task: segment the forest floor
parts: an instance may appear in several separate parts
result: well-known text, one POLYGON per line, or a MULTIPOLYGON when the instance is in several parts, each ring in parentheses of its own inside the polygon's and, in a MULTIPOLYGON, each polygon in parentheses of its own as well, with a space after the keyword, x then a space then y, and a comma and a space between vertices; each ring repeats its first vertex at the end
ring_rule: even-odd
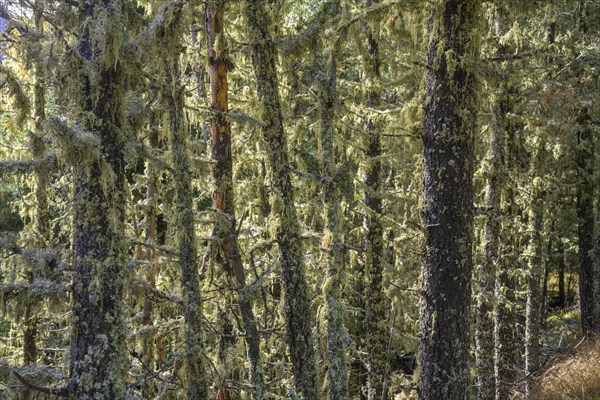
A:
MULTIPOLYGON (((580 328, 580 311, 571 309, 549 315, 547 319, 543 334, 543 367, 533 378, 533 391, 531 399, 540 400, 600 400, 600 338, 587 338, 582 335, 580 328)), ((522 398, 518 394, 515 399, 522 398)))

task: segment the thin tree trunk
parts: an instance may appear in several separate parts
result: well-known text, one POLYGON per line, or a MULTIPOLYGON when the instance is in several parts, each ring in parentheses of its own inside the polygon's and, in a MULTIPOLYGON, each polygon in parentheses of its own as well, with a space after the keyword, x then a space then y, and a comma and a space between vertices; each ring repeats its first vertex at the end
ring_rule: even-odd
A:
MULTIPOLYGON (((157 205, 156 201, 157 187, 157 174, 155 162, 148 159, 146 170, 147 179, 146 198, 145 233, 145 239, 149 246, 147 247, 144 255, 146 260, 150 263, 150 267, 146 273, 146 279, 150 288, 156 289, 156 277, 158 265, 158 256, 154 246, 156 244, 157 224, 157 205)), ((142 359, 146 366, 150 368, 154 367, 155 352, 154 349, 155 335, 145 335, 143 340, 142 355, 142 359)), ((146 326, 153 325, 153 304, 149 296, 145 294, 143 306, 142 324, 146 326)), ((155 116, 153 113, 150 118, 150 127, 149 144, 151 149, 156 149, 159 143, 158 136, 158 128, 156 125, 155 116)), ((154 380, 150 380, 144 383, 142 390, 144 399, 153 399, 156 391, 156 386, 154 380)))
POLYGON ((470 321, 472 254, 474 136, 476 121, 476 79, 467 60, 473 60, 478 56, 473 38, 473 30, 479 14, 480 2, 476 0, 445 0, 437 7, 430 20, 429 35, 428 70, 426 80, 425 120, 423 130, 423 191, 422 224, 426 231, 422 278, 422 289, 420 307, 420 370, 419 397, 424 400, 454 399, 470 399, 470 321))
POLYGON ((543 224, 543 191, 541 179, 544 153, 543 143, 537 143, 534 150, 530 175, 532 180, 531 194, 531 203, 529 211, 529 231, 530 235, 528 252, 527 293, 525 339, 525 368, 527 376, 526 392, 529 396, 530 388, 529 379, 532 373, 538 370, 540 358, 540 333, 541 297, 542 261, 543 245, 541 231, 543 224))
MULTIPOLYGON (((494 308, 494 358, 495 400, 503 400, 509 398, 512 385, 516 379, 517 352, 516 337, 515 289, 516 285, 516 249, 518 245, 512 234, 513 230, 511 224, 504 224, 500 228, 501 237, 498 250, 494 294, 496 304, 494 308)), ((495 121, 494 128, 498 130, 499 137, 493 138, 499 141, 500 171, 500 215, 513 217, 517 214, 513 185, 505 185, 506 180, 515 172, 515 129, 509 122, 507 115, 512 112, 513 106, 512 102, 514 89, 508 83, 510 72, 505 70, 499 83, 501 92, 493 111, 495 121)), ((507 24, 505 20, 507 13, 502 6, 496 8, 496 35, 499 39, 504 33, 507 24)), ((509 51, 506 45, 500 44, 498 38, 497 53, 505 53, 509 51)), ((509 69, 509 64, 505 63, 503 67, 509 69)))
MULTIPOLYGON (((366 240, 366 252, 364 297, 365 311, 363 323, 365 335, 365 342, 367 377, 367 400, 378 400, 387 399, 386 375, 388 355, 386 347, 388 336, 386 330, 386 312, 387 305, 383 290, 384 248, 382 216, 383 212, 382 201, 380 193, 381 187, 381 138, 380 129, 372 119, 367 117, 364 128, 366 136, 366 156, 364 180, 364 200, 367 208, 365 218, 365 225, 367 229, 366 240)), ((380 70, 380 63, 379 42, 371 28, 367 25, 367 32, 368 54, 365 58, 365 74, 372 88, 367 94, 367 107, 376 109, 380 104, 380 90, 376 89, 380 84, 381 75, 380 70)), ((370 7, 373 1, 367 0, 365 6, 370 7)))
POLYGON ((493 315, 495 299, 495 288, 497 277, 497 267, 499 260, 499 248, 500 226, 499 218, 500 208, 500 195, 504 180, 502 160, 504 128, 496 120, 492 127, 488 145, 487 158, 489 164, 484 200, 487 218, 484 227, 482 264, 479 270, 479 291, 477 303, 475 341, 476 345, 477 395, 478 400, 490 400, 495 398, 496 392, 496 380, 494 366, 494 350, 495 346, 494 333, 494 320, 493 315))
POLYGON ((558 253, 560 258, 558 264, 558 283, 559 287, 558 300, 558 305, 560 309, 564 308, 566 304, 565 279, 566 256, 563 242, 562 238, 559 238, 557 248, 558 253))
POLYGON ((594 325, 594 267, 593 263, 594 235, 594 221, 591 211, 594 205, 593 193, 594 189, 593 181, 594 175, 594 158, 592 129, 587 126, 589 115, 587 109, 580 111, 577 120, 579 127, 577 142, 577 169, 579 180, 577 196, 578 237, 579 241, 579 288, 581 312, 581 324, 584 332, 589 333, 593 331, 594 325))
MULTIPOLYGON (((595 295, 594 300, 593 313, 594 311, 594 333, 596 336, 600 336, 600 168, 598 168, 598 158, 596 161, 596 169, 594 177, 596 196, 595 242, 595 253, 593 271, 594 283, 593 290, 595 295)), ((564 296, 564 265, 563 267, 563 298, 564 296)), ((598 141, 596 138, 595 148, 598 149, 598 141)))
POLYGON ((293 189, 290 181, 287 142, 283 126, 282 111, 278 89, 275 46, 269 32, 270 23, 265 0, 246 1, 246 15, 249 37, 253 53, 253 61, 256 78, 258 94, 261 104, 261 118, 265 123, 263 130, 263 136, 267 145, 268 173, 271 184, 272 212, 276 220, 276 239, 279 249, 279 260, 281 267, 285 293, 284 306, 287 335, 296 391, 307 400, 318 400, 318 380, 312 336, 312 315, 305 276, 300 230, 293 198, 293 189))
POLYGON ((182 37, 181 10, 175 12, 172 22, 165 28, 165 41, 162 45, 165 49, 165 85, 162 95, 164 104, 168 117, 172 155, 175 202, 176 233, 179 253, 179 263, 181 271, 181 285, 183 304, 183 314, 185 322, 186 376, 186 391, 188 400, 208 400, 208 382, 205 374, 202 314, 202 299, 200 290, 196 248, 194 208, 191 170, 187 144, 189 133, 185 118, 183 97, 185 89, 182 84, 177 46, 171 47, 182 37))
POLYGON ((324 257, 326 273, 323 293, 325 297, 327 326, 328 396, 329 400, 343 400, 348 398, 348 384, 345 351, 344 309, 341 302, 341 279, 343 264, 343 229, 339 214, 340 204, 340 195, 338 186, 339 176, 336 164, 334 145, 334 116, 337 99, 336 86, 336 67, 335 54, 333 50, 328 64, 323 62, 319 74, 319 97, 322 176, 323 176, 322 192, 325 209, 325 224, 324 239, 322 245, 325 251, 324 257))
POLYGON ((211 137, 211 156, 215 162, 213 173, 215 188, 213 195, 213 206, 217 210, 214 231, 217 248, 214 252, 216 260, 236 283, 238 292, 238 301, 244 327, 248 358, 250 362, 250 380, 253 386, 252 395, 255 400, 266 399, 266 392, 260 355, 260 337, 256 323, 251 300, 244 292, 246 281, 244 268, 238 246, 237 239, 233 184, 231 134, 226 114, 228 113, 227 49, 223 47, 217 50, 214 45, 218 41, 224 42, 224 0, 218 0, 216 5, 206 4, 206 22, 208 37, 211 108, 217 112, 211 119, 210 125, 211 137))
MULTIPOLYGON (((46 105, 45 94, 46 83, 44 65, 38 57, 34 64, 34 101, 35 133, 32 137, 33 158, 38 158, 43 156, 46 151, 46 144, 38 137, 43 131, 43 124, 46 118, 45 105, 46 105)), ((49 237, 48 191, 48 171, 43 167, 36 169, 37 182, 35 191, 36 203, 36 226, 35 233, 37 237, 35 242, 38 247, 43 248, 47 246, 49 237)), ((23 361, 24 365, 37 362, 37 316, 32 315, 33 304, 29 300, 26 305, 24 316, 23 349, 23 361)), ((35 29, 39 35, 43 35, 43 29, 41 9, 44 3, 40 0, 36 0, 35 5, 34 19, 35 29)), ((30 285, 35 277, 32 271, 27 272, 30 285)), ((25 399, 31 398, 28 390, 23 393, 25 399)))

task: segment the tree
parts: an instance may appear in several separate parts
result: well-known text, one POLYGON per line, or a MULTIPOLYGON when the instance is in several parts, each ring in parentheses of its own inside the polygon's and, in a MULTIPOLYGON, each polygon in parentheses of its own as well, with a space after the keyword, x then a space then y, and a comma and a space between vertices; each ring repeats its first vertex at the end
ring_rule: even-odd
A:
POLYGON ((123 110, 125 75, 121 64, 122 24, 122 3, 117 1, 97 0, 80 3, 78 43, 72 59, 74 66, 73 83, 82 89, 72 94, 74 98, 72 105, 78 126, 67 127, 54 120, 54 136, 70 159, 74 172, 74 187, 73 206, 74 210, 73 239, 74 257, 73 280, 73 331, 68 394, 75 398, 113 399, 122 397, 125 391, 124 380, 128 361, 125 350, 126 331, 123 316, 123 288, 127 275, 127 254, 122 234, 125 215, 124 161, 125 125, 123 110))
POLYGON ((215 163, 213 173, 216 189, 213 194, 213 206, 217 211, 215 220, 214 235, 217 248, 215 252, 216 260, 237 285, 238 301, 244 327, 248 358, 250 362, 250 379, 253 386, 253 399, 262 400, 266 396, 260 352, 260 337, 257 327, 251 300, 247 292, 245 272, 237 240, 234 191, 230 124, 227 119, 228 107, 228 83, 227 76, 229 59, 224 34, 224 20, 225 0, 220 0, 215 4, 207 3, 205 12, 208 43, 211 107, 215 114, 211 119, 210 127, 211 135, 211 155, 215 163), (221 44, 221 48, 216 48, 217 41, 221 44))
POLYGON ((308 400, 316 400, 318 396, 318 382, 311 330, 311 313, 305 276, 298 223, 289 173, 287 142, 283 126, 281 106, 278 89, 278 80, 275 61, 275 47, 269 31, 270 23, 264 0, 257 0, 246 3, 246 18, 253 55, 253 61, 257 90, 261 106, 261 118, 265 124, 262 130, 267 149, 272 208, 271 212, 276 219, 276 239, 279 249, 279 261, 281 268, 285 293, 284 302, 286 328, 291 360, 293 368, 295 386, 298 393, 308 400))
POLYGON ((476 80, 471 66, 477 55, 477 45, 473 33, 479 13, 480 3, 475 0, 447 0, 433 10, 429 25, 429 48, 427 60, 425 115, 423 130, 423 195, 422 224, 425 231, 425 244, 422 277, 420 332, 420 370, 419 397, 425 400, 446 398, 469 399, 470 375, 469 371, 471 275, 472 270, 473 154, 474 131, 476 122, 476 80))
MULTIPOLYGON (((386 304, 383 288, 384 252, 383 223, 382 224, 383 209, 381 195, 381 171, 382 167, 381 158, 382 153, 380 128, 372 117, 367 117, 364 124, 364 128, 366 136, 366 164, 364 176, 364 200, 367 211, 365 217, 365 225, 367 229, 366 240, 366 254, 364 299, 365 309, 363 330, 367 333, 365 339, 365 348, 367 355, 367 398, 371 400, 387 398, 387 389, 385 379, 388 355, 385 346, 387 341, 386 326, 384 322, 386 318, 386 304)), ((365 28, 368 53, 364 56, 365 68, 365 74, 371 87, 367 94, 367 107, 374 108, 379 106, 381 94, 378 88, 381 80, 381 59, 379 47, 378 32, 373 30, 367 24, 365 28)), ((372 7, 372 1, 366 0, 365 7, 372 7)))
POLYGON ((186 393, 188 400, 205 400, 209 398, 208 385, 204 364, 204 343, 202 319, 202 299, 199 286, 195 228, 195 222, 190 161, 188 154, 188 143, 189 131, 186 125, 183 96, 185 88, 181 82, 179 54, 178 49, 180 45, 182 8, 173 8, 170 23, 163 28, 164 32, 158 34, 164 53, 164 71, 165 81, 162 94, 164 109, 168 119, 168 127, 173 158, 173 180, 175 192, 175 213, 181 282, 183 306, 183 314, 185 322, 186 374, 186 393))
MULTIPOLYGON (((344 400, 349 398, 345 350, 346 334, 344 324, 344 313, 341 289, 344 259, 343 238, 343 227, 340 214, 340 195, 339 185, 341 175, 336 164, 334 141, 335 128, 334 124, 337 99, 336 85, 337 77, 337 50, 335 45, 325 48, 324 55, 320 57, 318 64, 319 70, 317 77, 319 88, 319 118, 320 128, 322 191, 325 211, 325 223, 324 236, 322 244, 324 251, 325 282, 322 288, 326 303, 328 379, 328 399, 333 400, 344 400)), ((329 15, 336 15, 341 11, 339 1, 334 1, 327 4, 329 15)))

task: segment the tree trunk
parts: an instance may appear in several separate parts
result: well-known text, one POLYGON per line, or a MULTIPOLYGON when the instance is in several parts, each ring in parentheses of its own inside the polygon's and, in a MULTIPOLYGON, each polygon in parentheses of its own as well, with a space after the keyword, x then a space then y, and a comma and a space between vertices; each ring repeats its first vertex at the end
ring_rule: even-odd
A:
MULTIPOLYGON (((364 179, 364 201, 367 209, 365 214, 366 238, 366 252, 364 297, 365 311, 363 325, 365 336, 366 365, 367 373, 367 400, 373 400, 387 399, 386 374, 388 356, 386 346, 388 339, 386 322, 387 304, 383 291, 384 249, 383 228, 382 219, 383 211, 381 195, 381 139, 380 130, 372 118, 367 116, 364 127, 366 138, 366 155, 364 179)), ((374 108, 380 105, 380 90, 376 89, 380 84, 381 75, 380 66, 379 42, 371 28, 366 25, 367 35, 368 55, 364 57, 367 81, 371 87, 367 95, 367 107, 374 108)), ((366 0, 366 7, 371 7, 372 0, 366 0)))
POLYGON ((121 29, 122 10, 115 2, 104 0, 82 2, 80 9, 79 56, 88 62, 89 66, 78 65, 81 92, 78 104, 82 113, 78 116, 83 127, 100 142, 101 150, 100 159, 74 165, 75 188, 73 201, 74 215, 73 219, 74 257, 72 293, 74 330, 71 346, 70 374, 68 388, 69 395, 78 399, 119 399, 125 394, 124 381, 127 364, 125 345, 126 331, 123 316, 123 287, 127 273, 127 250, 123 239, 124 225, 124 207, 127 202, 124 185, 124 139, 122 132, 124 125, 122 110, 124 81, 119 56, 103 45, 118 43, 121 29), (103 31, 104 39, 99 41, 93 36, 99 31, 103 31), (97 21, 103 21, 102 28, 96 27, 97 21), (94 68, 93 72, 87 72, 87 68, 94 68))
POLYGON ((428 70, 426 80, 425 120, 423 130, 423 192, 422 223, 426 232, 422 278, 422 289, 420 307, 420 372, 419 395, 422 400, 457 399, 470 399, 470 321, 472 254, 474 135, 476 119, 476 79, 470 66, 477 55, 476 44, 473 39, 473 29, 479 14, 480 3, 476 0, 445 0, 434 12, 430 20, 429 35, 428 70))
MULTIPOLYGON (((150 263, 150 267, 146 273, 146 279, 150 288, 156 289, 156 277, 158 266, 158 256, 154 246, 156 244, 157 228, 157 168, 153 160, 148 160, 146 170, 147 179, 146 198, 147 206, 145 218, 145 240, 149 244, 144 254, 146 261, 150 263)), ((153 335, 148 334, 143 337, 142 360, 148 368, 152 369, 154 365, 155 354, 154 347, 154 343, 157 338, 153 335)), ((144 295, 142 324, 146 326, 153 325, 153 304, 148 295, 144 295)), ((158 136, 158 129, 154 113, 150 118, 150 127, 149 144, 151 149, 156 149, 159 143, 158 136)), ((145 382, 142 391, 144 399, 150 400, 154 398, 156 390, 156 384, 153 379, 145 382)))
MULTIPOLYGON (((43 156, 46 151, 46 144, 39 138, 43 131, 43 124, 46 118, 45 101, 46 80, 44 66, 40 59, 36 58, 34 64, 34 101, 35 133, 32 137, 33 158, 38 158, 43 156)), ((36 236, 35 244, 40 248, 45 248, 48 244, 50 230, 49 226, 48 203, 48 172, 44 167, 36 169, 36 187, 35 191, 36 205, 36 224, 35 231, 36 236)), ((23 349, 23 361, 24 365, 37 362, 37 316, 32 315, 32 305, 31 300, 27 302, 24 314, 23 349)), ((43 29, 41 9, 43 5, 42 0, 35 0, 34 24, 37 34, 42 35, 43 29)), ((27 272, 30 285, 35 278, 32 271, 27 272)), ((24 399, 30 398, 31 394, 27 389, 24 393, 24 399)))
MULTIPOLYGON (((513 234, 512 223, 505 223, 500 228, 502 251, 498 250, 498 254, 494 292, 494 297, 496 304, 494 308, 494 358, 495 400, 503 400, 509 398, 513 384, 516 379, 517 351, 515 326, 516 322, 515 304, 516 270, 518 241, 514 239, 513 234)), ((505 70, 510 67, 510 62, 505 62, 503 66, 504 70, 499 83, 501 92, 493 109, 494 129, 498 130, 499 137, 494 138, 500 142, 499 154, 502 164, 500 168, 500 215, 514 218, 517 213, 514 190, 512 185, 505 185, 509 176, 515 172, 515 128, 509 121, 508 115, 513 109, 514 88, 509 85, 510 71, 505 70)), ((496 35, 499 39, 505 32, 507 11, 502 7, 496 7, 496 35)), ((505 54, 511 51, 508 46, 498 43, 496 51, 500 54, 505 54)))
POLYGON ((482 400, 490 400, 495 398, 496 392, 496 380, 494 368, 494 351, 495 347, 494 332, 494 320, 493 315, 495 299, 495 288, 497 277, 497 267, 499 260, 500 214, 500 194, 504 180, 502 161, 504 127, 496 121, 492 127, 488 146, 487 157, 489 168, 486 175, 487 179, 484 202, 487 216, 484 227, 482 263, 479 270, 479 291, 477 303, 475 343, 476 341, 477 399, 482 400))
POLYGON ((202 300, 200 291, 196 249, 194 207, 192 188, 192 177, 187 143, 189 135, 184 112, 184 94, 185 88, 182 83, 179 61, 179 40, 182 35, 181 10, 175 12, 172 22, 165 28, 165 41, 162 46, 165 50, 165 81, 162 97, 168 117, 173 167, 173 179, 175 191, 175 206, 176 232, 181 273, 181 285, 183 304, 183 314, 185 322, 186 374, 186 391, 188 400, 208 400, 208 383, 205 375, 202 312, 202 300))
POLYGON ((260 355, 260 335, 257 328, 251 300, 244 292, 246 281, 244 268, 238 246, 235 218, 232 163, 231 133, 227 119, 228 107, 228 89, 227 70, 228 66, 227 49, 223 47, 219 49, 215 48, 216 41, 224 42, 224 0, 218 0, 216 5, 206 4, 206 24, 208 37, 211 108, 217 112, 210 120, 211 144, 211 156, 215 162, 213 172, 215 187, 213 194, 213 207, 217 210, 213 236, 216 240, 215 259, 236 283, 238 294, 238 301, 244 327, 248 358, 250 362, 250 378, 253 388, 252 395, 254 400, 265 400, 266 392, 260 355))
POLYGON ((526 321, 525 330, 525 369, 527 376, 527 384, 526 393, 529 394, 530 387, 529 376, 539 368, 540 348, 540 331, 541 299, 542 259, 543 245, 541 231, 543 224, 543 191, 541 178, 542 174, 544 148, 543 142, 536 143, 533 153, 530 176, 532 180, 531 195, 531 203, 529 211, 529 229, 530 235, 528 253, 526 321))
POLYGON ((300 238, 300 230, 293 198, 293 190, 290 179, 287 143, 282 120, 282 111, 278 89, 278 79, 276 69, 276 61, 275 44, 270 35, 269 30, 270 25, 269 16, 265 8, 266 0, 253 0, 246 3, 246 14, 249 38, 253 52, 253 60, 258 94, 261 104, 261 118, 264 123, 263 136, 267 145, 269 177, 271 185, 271 194, 272 214, 276 220, 276 239, 279 249, 279 260, 281 267, 285 293, 284 302, 286 328, 296 391, 307 400, 318 400, 318 380, 312 336, 312 315, 305 276, 304 263, 300 238))
POLYGON ((558 239, 557 251, 560 258, 558 262, 558 283, 559 287, 558 300, 558 305, 561 310, 566 306, 565 278, 566 260, 566 256, 563 242, 562 237, 558 239))
POLYGON ((594 175, 594 158, 592 129, 588 126, 589 114, 587 110, 581 110, 577 119, 579 126, 577 140, 577 169, 579 180, 577 196, 578 237, 579 241, 579 288, 581 311, 581 324, 584 332, 589 333, 593 331, 594 325, 594 268, 593 264, 594 234, 594 221, 591 211, 594 205, 593 193, 594 187, 593 183, 594 175))
POLYGON ((339 175, 336 164, 334 145, 334 116, 337 99, 336 86, 336 66, 335 55, 333 51, 327 67, 327 62, 321 62, 318 80, 319 84, 319 96, 321 155, 322 192, 325 210, 325 227, 322 247, 325 252, 324 257, 326 273, 325 280, 322 290, 325 298, 327 327, 328 395, 329 400, 343 400, 348 398, 348 383, 345 352, 345 338, 347 334, 344 327, 344 309, 341 302, 341 278, 344 258, 343 249, 343 228, 339 213, 340 206, 339 175))

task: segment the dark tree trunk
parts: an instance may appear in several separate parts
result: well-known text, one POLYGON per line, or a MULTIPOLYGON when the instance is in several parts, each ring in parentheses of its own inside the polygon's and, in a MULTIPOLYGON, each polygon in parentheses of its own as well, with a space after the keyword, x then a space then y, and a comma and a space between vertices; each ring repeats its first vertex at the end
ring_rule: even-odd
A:
POLYGON ((246 281, 245 273, 237 241, 236 222, 234 206, 235 202, 233 187, 231 135, 229 124, 227 120, 228 106, 228 84, 227 75, 228 61, 226 48, 216 49, 214 44, 219 40, 224 40, 224 0, 220 0, 214 5, 206 4, 206 24, 208 37, 211 108, 217 112, 210 120, 211 144, 211 155, 214 162, 213 175, 216 189, 213 194, 213 207, 217 210, 213 236, 216 240, 216 247, 213 252, 216 261, 235 282, 238 292, 238 301, 244 327, 248 358, 250 362, 250 379, 253 387, 252 394, 254 400, 263 400, 266 395, 260 353, 260 337, 257 327, 251 300, 244 292, 246 281))
MULTIPOLYGON (((388 337, 386 324, 387 304, 383 291, 384 251, 383 226, 382 219, 383 211, 381 193, 381 138, 380 129, 372 119, 367 117, 364 127, 366 138, 366 163, 364 177, 364 199, 366 208, 365 219, 365 225, 367 229, 366 240, 366 254, 364 292, 365 313, 363 323, 366 357, 367 381, 367 400, 373 400, 387 399, 386 374, 388 356, 386 346, 388 337)), ((380 84, 381 77, 380 68, 381 63, 379 51, 379 43, 375 33, 368 24, 366 27, 368 51, 365 61, 367 83, 372 86, 367 94, 367 107, 376 109, 380 104, 380 92, 377 88, 380 84)), ((372 0, 367 0, 365 4, 367 8, 372 5, 372 0)))
POLYGON ((285 293, 284 300, 285 322, 296 391, 307 400, 318 400, 318 380, 312 336, 312 315, 305 276, 304 263, 300 238, 300 230, 293 198, 293 190, 290 179, 287 143, 282 120, 282 111, 278 89, 278 79, 276 69, 276 55, 275 44, 269 32, 270 22, 265 0, 253 0, 246 3, 246 15, 249 37, 253 53, 253 61, 258 93, 261 104, 261 118, 265 123, 263 130, 263 136, 267 145, 268 165, 268 176, 271 184, 272 212, 276 219, 276 239, 279 249, 279 256, 285 293))
POLYGON ((422 289, 420 309, 420 372, 419 395, 422 400, 459 399, 470 399, 470 316, 472 261, 473 187, 474 134, 476 119, 476 79, 469 65, 478 56, 472 37, 480 6, 478 0, 446 0, 436 8, 430 20, 429 37, 428 70, 426 80, 425 120, 423 130, 423 197, 422 220, 426 235, 422 273, 422 289))
MULTIPOLYGON (((494 308, 494 352, 495 400, 503 400, 509 397, 516 377, 517 363, 516 327, 515 296, 518 242, 514 237, 512 223, 503 223, 500 228, 500 247, 498 251, 494 297, 496 304, 494 308)), ((515 201, 515 191, 512 185, 506 184, 509 178, 515 172, 515 133, 516 129, 507 117, 514 107, 515 90, 509 83, 510 75, 510 63, 506 62, 502 64, 504 71, 498 83, 501 89, 501 93, 493 110, 495 121, 494 129, 498 129, 500 137, 495 138, 500 141, 501 174, 499 178, 501 183, 500 200, 500 215, 514 217, 517 213, 517 207, 515 201)), ((499 5, 496 9, 496 32, 498 40, 497 49, 498 54, 505 54, 512 50, 505 44, 501 44, 499 38, 503 36, 510 21, 506 21, 507 10, 499 5)))
POLYGON ((579 113, 577 121, 580 125, 578 133, 577 150, 577 169, 579 180, 577 195, 577 205, 579 252, 579 288, 581 311, 581 322, 583 331, 587 333, 592 332, 594 325, 594 268, 593 264, 594 234, 594 223, 592 210, 594 205, 593 193, 594 187, 593 183, 594 175, 594 158, 592 129, 586 126, 590 117, 587 110, 583 110, 579 113))
POLYGON ((534 150, 531 163, 530 176, 532 180, 530 207, 528 213, 529 233, 530 231, 528 255, 527 292, 525 332, 525 370, 527 374, 526 394, 530 394, 530 383, 529 376, 539 368, 540 354, 541 295, 542 265, 543 241, 541 232, 543 225, 543 190, 541 180, 544 156, 544 143, 536 143, 534 150))
MULTIPOLYGON (((94 73, 81 72, 79 100, 81 126, 100 142, 100 159, 86 163, 74 165, 75 188, 73 202, 74 213, 73 242, 74 257, 72 293, 73 303, 73 333, 68 391, 71 398, 118 399, 124 395, 124 380, 127 364, 125 347, 126 331, 124 324, 122 307, 123 287, 126 278, 127 252, 123 239, 125 195, 124 188, 124 139, 120 130, 124 127, 122 109, 124 79, 118 56, 99 46, 117 39, 118 32, 106 32, 106 41, 97 41, 94 37, 94 25, 99 19, 98 13, 100 8, 106 13, 105 21, 117 29, 122 16, 120 7, 107 0, 82 2, 80 9, 79 56, 94 68, 94 73)), ((78 65, 79 71, 86 71, 86 66, 78 65)))
POLYGON ((566 306, 565 278, 566 258, 563 240, 559 237, 557 251, 559 256, 558 267, 558 283, 559 287, 558 300, 558 305, 561 310, 566 306))

